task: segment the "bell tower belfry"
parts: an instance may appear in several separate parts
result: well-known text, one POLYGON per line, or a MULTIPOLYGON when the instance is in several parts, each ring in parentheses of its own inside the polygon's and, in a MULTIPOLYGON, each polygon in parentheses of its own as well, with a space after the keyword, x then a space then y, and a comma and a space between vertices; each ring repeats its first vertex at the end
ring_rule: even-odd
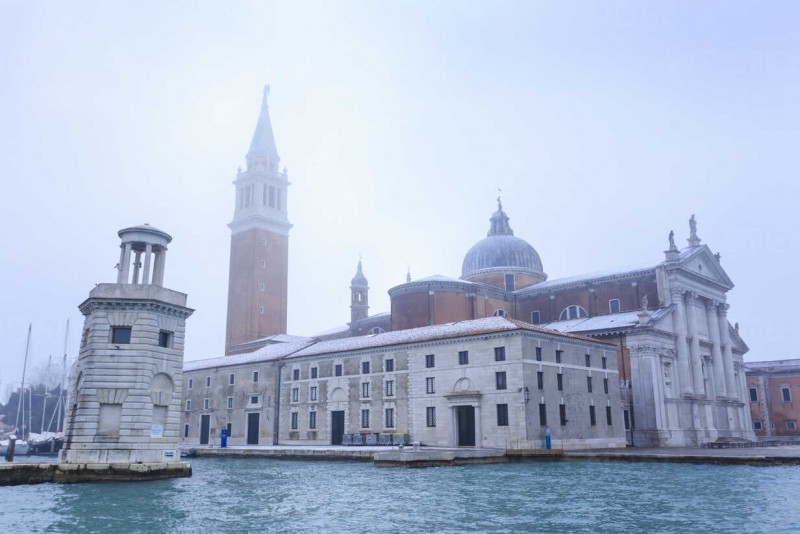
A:
POLYGON ((275 143, 268 107, 269 85, 264 88, 261 110, 246 159, 246 170, 240 168, 233 183, 236 189, 234 216, 229 226, 231 230, 231 244, 225 353, 235 354, 237 345, 276 334, 285 334, 287 330, 288 237, 291 226, 287 216, 287 195, 289 183, 285 168, 279 172, 279 158, 275 143))
POLYGON ((361 259, 359 259, 356 273, 351 282, 351 324, 357 321, 368 317, 368 281, 362 271, 362 266, 361 259))

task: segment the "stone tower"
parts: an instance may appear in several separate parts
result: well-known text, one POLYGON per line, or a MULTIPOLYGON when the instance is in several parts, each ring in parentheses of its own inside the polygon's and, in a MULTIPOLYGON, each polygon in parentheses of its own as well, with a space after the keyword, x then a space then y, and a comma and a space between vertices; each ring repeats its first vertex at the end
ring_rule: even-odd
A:
POLYGON ((361 259, 359 259, 356 273, 351 282, 351 324, 361 319, 367 318, 368 314, 368 282, 362 271, 361 259))
POLYGON ((71 373, 64 448, 61 453, 62 462, 74 464, 158 464, 179 462, 177 447, 180 435, 181 399, 185 321, 194 311, 186 307, 187 295, 163 287, 166 252, 172 237, 162 231, 146 224, 120 230, 121 252, 116 283, 102 283, 95 286, 79 308, 85 319, 79 355, 71 373))
POLYGON ((287 217, 287 193, 289 184, 285 168, 278 171, 279 160, 272 129, 268 107, 269 86, 265 86, 261 110, 249 150, 246 156, 246 170, 240 169, 234 182, 236 189, 234 217, 230 224, 231 236, 226 345, 226 354, 235 354, 237 345, 276 334, 285 334, 287 330, 288 236, 291 226, 287 217))

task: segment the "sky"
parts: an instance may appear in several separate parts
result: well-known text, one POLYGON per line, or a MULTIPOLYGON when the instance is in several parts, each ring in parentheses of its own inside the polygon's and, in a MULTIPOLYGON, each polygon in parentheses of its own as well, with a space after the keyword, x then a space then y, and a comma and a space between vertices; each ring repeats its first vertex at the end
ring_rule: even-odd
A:
POLYGON ((220 357, 224 349, 230 235, 236 168, 243 164, 258 115, 263 84, 271 84, 270 112, 278 150, 290 180, 289 333, 309 335, 349 321, 349 285, 360 254, 370 286, 370 314, 389 310, 388 289, 406 280, 437 274, 459 277, 464 253, 487 233, 499 189, 514 232, 537 248, 550 279, 662 260, 670 229, 683 245, 691 214, 696 214, 699 237, 722 257, 722 265, 737 286, 728 294, 729 315, 750 348, 746 361, 796 358, 792 294, 798 262, 797 228, 800 115, 800 4, 789 2, 599 2, 530 1, 335 2, 74 1, 0 0, 0 284, 0 397, 21 380, 28 325, 32 324, 30 366, 41 369, 50 357, 60 363, 65 343, 70 360, 77 354, 83 318, 77 308, 97 282, 115 282, 120 229, 147 222, 173 235, 166 263, 165 286, 188 294, 188 305, 196 310, 187 323, 186 360, 220 357))

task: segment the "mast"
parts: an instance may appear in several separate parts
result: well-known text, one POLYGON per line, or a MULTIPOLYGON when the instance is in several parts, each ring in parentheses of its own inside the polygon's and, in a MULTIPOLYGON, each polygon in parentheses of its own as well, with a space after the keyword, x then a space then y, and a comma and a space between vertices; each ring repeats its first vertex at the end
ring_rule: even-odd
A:
MULTIPOLYGON (((17 431, 19 430, 20 416, 22 416, 22 422, 24 426, 24 393, 27 364, 30 348, 32 325, 32 323, 29 323, 29 327, 23 368, 22 381, 18 401, 18 409, 15 424, 17 431)), ((24 437, 24 430, 23 435, 24 437)))
POLYGON ((57 403, 51 415, 50 421, 48 423, 48 431, 52 431, 52 427, 53 419, 57 417, 56 423, 56 428, 55 432, 61 431, 63 422, 62 415, 62 410, 64 405, 65 389, 65 385, 64 385, 67 369, 67 353, 69 334, 69 317, 66 323, 62 364, 62 373, 59 385, 59 393, 57 403))

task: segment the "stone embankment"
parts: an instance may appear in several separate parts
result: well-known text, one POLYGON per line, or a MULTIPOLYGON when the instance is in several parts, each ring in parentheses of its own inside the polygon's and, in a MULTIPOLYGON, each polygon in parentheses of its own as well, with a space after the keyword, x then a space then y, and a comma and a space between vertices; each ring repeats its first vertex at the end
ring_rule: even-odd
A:
POLYGON ((184 462, 168 463, 112 464, 69 464, 49 463, 41 464, 7 463, 0 464, 0 486, 48 483, 70 483, 112 481, 144 481, 186 477, 190 477, 192 473, 191 464, 184 462))

